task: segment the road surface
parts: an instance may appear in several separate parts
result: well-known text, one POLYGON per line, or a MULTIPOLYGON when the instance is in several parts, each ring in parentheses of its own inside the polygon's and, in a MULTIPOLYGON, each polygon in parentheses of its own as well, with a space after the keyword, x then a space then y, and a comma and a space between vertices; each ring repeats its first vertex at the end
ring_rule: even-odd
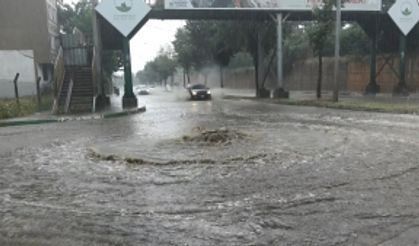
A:
POLYGON ((368 113, 275 105, 243 100, 224 100, 216 96, 212 102, 203 101, 195 102, 188 101, 185 92, 165 92, 157 90, 151 95, 140 99, 149 108, 146 113, 125 118, 0 129, 0 245, 246 245, 378 245, 382 246, 399 245, 419 245, 419 116, 368 113), (229 130, 241 136, 222 143, 190 140, 204 130, 229 130))

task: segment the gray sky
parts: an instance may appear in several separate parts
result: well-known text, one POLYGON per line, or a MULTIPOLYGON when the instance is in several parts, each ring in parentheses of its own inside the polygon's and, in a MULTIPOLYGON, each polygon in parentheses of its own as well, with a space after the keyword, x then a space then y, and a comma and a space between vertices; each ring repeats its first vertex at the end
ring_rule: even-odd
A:
MULTIPOLYGON (((178 28, 184 25, 184 21, 167 21, 151 20, 137 33, 131 41, 131 49, 132 65, 132 69, 134 73, 143 68, 146 62, 154 59, 161 47, 167 46, 169 44, 174 40, 174 36, 178 28)), ((65 3, 77 2, 77 0, 64 0, 65 3)))

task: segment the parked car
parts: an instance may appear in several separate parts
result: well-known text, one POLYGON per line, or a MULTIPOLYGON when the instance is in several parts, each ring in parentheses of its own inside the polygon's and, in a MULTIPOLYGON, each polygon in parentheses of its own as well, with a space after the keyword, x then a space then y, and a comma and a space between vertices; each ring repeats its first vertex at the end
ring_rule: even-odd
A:
POLYGON ((202 99, 207 100, 211 100, 212 96, 211 94, 211 90, 209 88, 202 84, 197 84, 190 86, 188 89, 189 92, 191 97, 191 100, 197 100, 202 99))

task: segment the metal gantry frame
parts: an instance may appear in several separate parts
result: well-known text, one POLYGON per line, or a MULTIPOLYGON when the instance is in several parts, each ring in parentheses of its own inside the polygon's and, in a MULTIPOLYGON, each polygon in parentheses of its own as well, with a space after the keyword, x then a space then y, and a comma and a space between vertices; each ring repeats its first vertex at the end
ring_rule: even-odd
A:
MULTIPOLYGON (((96 36, 105 42, 100 41, 99 44, 103 47, 97 48, 99 53, 108 46, 112 46, 112 49, 121 49, 124 53, 125 88, 126 92, 123 103, 125 107, 136 106, 136 98, 133 92, 129 40, 149 19, 168 20, 178 20, 182 19, 195 20, 248 20, 261 21, 268 20, 274 17, 277 23, 277 68, 276 66, 277 78, 276 89, 274 93, 275 97, 288 97, 289 93, 286 90, 283 75, 283 23, 285 20, 290 21, 308 21, 313 20, 313 13, 306 11, 298 11, 256 10, 219 10, 215 11, 211 10, 175 10, 153 9, 148 15, 135 29, 129 37, 125 38, 108 23, 105 19, 97 17, 98 27, 96 36)), ((377 73, 376 63, 377 51, 377 23, 375 23, 374 30, 369 36, 371 40, 371 63, 370 80, 366 89, 366 93, 376 93, 380 91, 376 81, 377 73)), ((342 21, 369 21, 373 18, 376 22, 379 15, 382 19, 387 13, 379 12, 362 11, 358 12, 342 12, 342 21)), ((400 72, 400 84, 405 84, 405 80, 403 76, 403 72, 400 72)), ((399 71, 404 71, 404 62, 401 62, 399 71)), ((335 71, 335 82, 338 86, 338 75, 335 71)), ((336 63, 335 69, 340 64, 336 63)), ((342 25, 337 22, 337 26, 342 25)), ((406 47, 401 45, 401 49, 406 47)))

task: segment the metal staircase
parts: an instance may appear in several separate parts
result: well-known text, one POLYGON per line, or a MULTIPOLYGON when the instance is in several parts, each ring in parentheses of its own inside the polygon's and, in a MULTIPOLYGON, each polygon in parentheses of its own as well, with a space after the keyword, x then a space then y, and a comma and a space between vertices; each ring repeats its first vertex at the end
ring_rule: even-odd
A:
POLYGON ((94 101, 95 95, 93 81, 93 68, 92 64, 93 60, 91 56, 92 47, 84 45, 80 38, 72 36, 67 36, 62 38, 63 46, 61 57, 57 58, 56 66, 57 70, 55 71, 60 71, 60 76, 57 75, 56 96, 53 113, 59 114, 76 113, 89 113, 94 112, 94 101))

